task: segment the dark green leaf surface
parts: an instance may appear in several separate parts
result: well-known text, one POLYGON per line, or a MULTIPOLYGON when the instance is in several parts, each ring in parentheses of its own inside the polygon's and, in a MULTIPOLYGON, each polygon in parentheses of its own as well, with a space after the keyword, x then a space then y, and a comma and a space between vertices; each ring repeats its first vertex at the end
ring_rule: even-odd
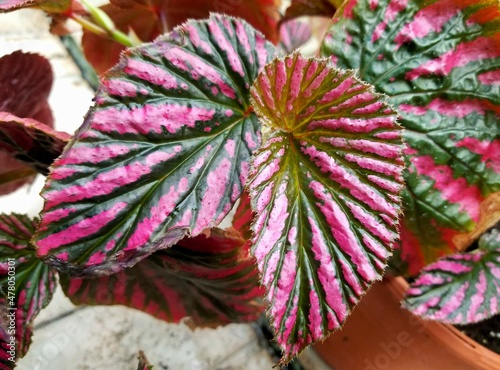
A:
POLYGON ((428 319, 454 324, 463 324, 474 323, 500 313, 499 293, 500 289, 500 233, 496 229, 480 238, 478 250, 468 253, 450 255, 424 268, 421 274, 411 285, 404 299, 403 306, 416 314, 428 319))
POLYGON ((409 264, 410 273, 416 273, 421 267, 441 254, 455 250, 454 235, 473 231, 482 222, 481 205, 487 195, 500 190, 500 129, 498 124, 500 113, 500 16, 498 0, 450 0, 422 1, 418 0, 388 1, 348 0, 334 17, 334 23, 323 43, 322 54, 329 57, 338 67, 356 69, 360 78, 374 85, 377 91, 389 95, 389 101, 398 108, 405 131, 404 137, 408 147, 405 152, 408 169, 405 175, 407 187, 404 194, 404 217, 401 232, 409 236, 402 239, 402 256, 409 264))
POLYGON ((65 271, 75 274, 108 274, 133 265, 156 250, 168 247, 189 233, 194 236, 220 222, 241 195, 248 171, 250 156, 260 143, 258 120, 249 107, 249 88, 260 70, 275 52, 274 47, 244 21, 224 16, 213 15, 209 20, 201 22, 191 21, 153 43, 125 52, 120 64, 105 76, 102 89, 96 98, 96 105, 89 113, 84 124, 61 157, 55 162, 42 195, 46 200, 39 229, 35 239, 39 255, 65 271))
POLYGON ((265 137, 253 160, 249 180, 249 189, 252 207, 256 214, 253 224, 253 252, 257 260, 270 305, 270 314, 278 342, 284 350, 284 363, 296 355, 308 344, 320 340, 341 326, 353 307, 373 282, 381 277, 397 235, 396 226, 399 213, 403 169, 401 131, 396 122, 396 114, 373 88, 357 80, 351 71, 340 71, 332 68, 326 60, 305 59, 297 53, 266 65, 252 88, 252 103, 264 126, 265 137))
POLYGON ((225 231, 214 228, 209 236, 201 235, 191 239, 184 239, 171 248, 157 252, 131 268, 120 271, 116 274, 95 279, 78 279, 62 275, 61 283, 66 295, 76 304, 98 304, 109 305, 122 304, 148 313, 160 319, 170 322, 177 322, 188 316, 196 325, 217 325, 234 322, 246 322, 256 320, 263 311, 262 298, 263 290, 258 283, 258 273, 254 259, 250 254, 248 246, 238 233, 225 231))
MULTIPOLYGON (((15 316, 15 328, 11 327, 9 319, 6 329, 7 337, 1 337, 2 347, 5 347, 5 342, 11 335, 15 335, 16 345, 15 359, 23 357, 26 353, 31 343, 32 329, 32 322, 38 314, 50 301, 56 286, 56 272, 49 266, 44 264, 36 257, 34 247, 30 244, 30 240, 35 230, 36 222, 23 215, 10 214, 10 215, 0 214, 0 309, 15 316), (8 331, 13 330, 14 334, 8 331)), ((4 355, 0 354, 0 361, 4 355)))

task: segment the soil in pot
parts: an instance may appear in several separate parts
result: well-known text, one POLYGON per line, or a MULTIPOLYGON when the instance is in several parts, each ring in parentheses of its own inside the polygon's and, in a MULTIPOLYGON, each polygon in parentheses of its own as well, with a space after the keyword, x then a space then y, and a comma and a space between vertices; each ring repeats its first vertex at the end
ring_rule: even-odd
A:
POLYGON ((461 326, 456 326, 459 330, 475 341, 481 344, 492 351, 500 355, 500 315, 496 315, 489 319, 479 322, 479 323, 461 326))

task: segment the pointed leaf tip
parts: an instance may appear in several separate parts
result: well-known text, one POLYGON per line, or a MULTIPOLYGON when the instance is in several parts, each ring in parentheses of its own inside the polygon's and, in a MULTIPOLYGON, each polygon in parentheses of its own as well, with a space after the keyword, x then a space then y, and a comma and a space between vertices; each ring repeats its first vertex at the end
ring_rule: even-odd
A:
POLYGON ((251 88, 253 106, 264 126, 263 146, 254 155, 248 183, 252 207, 256 214, 253 224, 253 253, 257 260, 270 305, 269 313, 276 333, 276 339, 285 352, 283 362, 287 362, 309 344, 322 339, 341 326, 352 309, 372 283, 381 277, 394 242, 398 236, 396 228, 399 213, 403 171, 401 130, 396 121, 397 116, 381 95, 375 93, 371 87, 355 78, 353 72, 336 70, 325 60, 309 59, 294 54, 268 63, 251 88))

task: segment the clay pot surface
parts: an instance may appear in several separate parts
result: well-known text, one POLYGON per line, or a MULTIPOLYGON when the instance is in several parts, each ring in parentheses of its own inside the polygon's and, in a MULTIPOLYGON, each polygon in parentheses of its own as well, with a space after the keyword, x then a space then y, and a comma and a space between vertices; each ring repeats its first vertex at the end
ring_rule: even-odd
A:
POLYGON ((430 321, 423 320, 400 307, 400 302, 408 285, 403 278, 395 278, 376 283, 353 311, 342 330, 333 334, 322 343, 314 347, 319 356, 335 370, 465 370, 478 369, 491 370, 500 369, 500 356, 484 347, 466 336, 452 326, 430 321))

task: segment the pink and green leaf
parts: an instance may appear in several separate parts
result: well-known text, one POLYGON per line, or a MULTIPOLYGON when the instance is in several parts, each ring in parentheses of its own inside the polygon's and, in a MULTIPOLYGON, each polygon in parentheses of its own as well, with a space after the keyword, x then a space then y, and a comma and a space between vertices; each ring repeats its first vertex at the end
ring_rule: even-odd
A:
POLYGON ((279 49, 282 54, 286 54, 291 53, 302 46, 307 42, 308 42, 312 35, 311 27, 307 23, 295 20, 291 20, 281 24, 280 29, 280 40, 278 46, 279 49))
POLYGON ((10 370, 15 368, 16 364, 15 359, 12 355, 11 347, 14 349, 15 345, 11 346, 10 341, 10 336, 8 333, 7 329, 3 328, 3 325, 0 325, 0 370, 10 370))
POLYGON ((284 363, 296 355, 308 344, 320 340, 341 326, 352 309, 374 281, 381 278, 396 239, 403 171, 401 130, 396 121, 397 114, 372 87, 359 81, 352 72, 333 69, 326 60, 305 59, 296 53, 266 65, 252 88, 252 104, 264 126, 263 146, 254 155, 248 183, 252 206, 256 214, 253 224, 253 253, 256 257, 271 308, 269 312, 278 342, 284 350, 284 363))
POLYGON ((260 145, 260 124, 249 106, 250 86, 260 70, 274 55, 276 49, 244 21, 214 14, 209 20, 201 22, 191 21, 152 43, 126 52, 118 66, 110 71, 102 80, 103 85, 96 98, 96 105, 88 114, 84 124, 63 154, 55 163, 42 194, 45 200, 41 223, 34 238, 39 255, 65 271, 75 274, 109 274, 134 264, 159 249, 167 248, 188 234, 195 236, 216 225, 225 217, 242 193, 247 177, 251 153, 260 145))
POLYGON ((480 222, 481 204, 489 194, 500 191, 500 129, 498 123, 500 115, 500 14, 498 1, 485 0, 443 0, 431 1, 409 0, 347 0, 335 16, 334 23, 323 43, 322 54, 329 57, 340 68, 356 69, 359 78, 373 84, 378 91, 389 96, 389 102, 398 108, 407 146, 405 153, 408 169, 405 174, 404 213, 401 232, 411 236, 402 240, 401 255, 409 264, 409 273, 418 271, 425 263, 432 262, 438 256, 455 250, 454 236, 474 230, 480 222))
POLYGON ((71 136, 63 132, 59 132, 44 124, 32 119, 26 118, 20 118, 6 112, 0 112, 0 150, 7 153, 17 160, 27 165, 40 173, 47 175, 49 167, 58 156, 62 153, 64 146, 68 143, 71 136))
MULTIPOLYGON (((13 214, 9 215, 0 214, 0 312, 15 313, 15 334, 10 333, 7 326, 7 334, 15 336, 16 346, 16 358, 20 358, 25 355, 31 343, 32 329, 32 322, 38 314, 50 301, 56 286, 56 272, 50 266, 46 265, 36 257, 35 249, 30 242, 37 223, 26 216, 13 214), (13 275, 16 284, 9 283, 13 275)), ((1 337, 2 347, 4 347, 6 338, 1 337)))
POLYGON ((478 322, 500 313, 500 304, 498 294, 500 290, 500 233, 495 229, 479 239, 479 248, 472 252, 447 256, 426 267, 415 281, 411 284, 403 302, 403 306, 422 318, 453 324, 466 324, 478 322))
POLYGON ((238 233, 215 229, 211 229, 209 237, 203 234, 194 238, 182 240, 171 248, 157 252, 130 268, 121 271, 116 274, 95 279, 80 279, 62 275, 61 284, 66 294, 75 304, 110 305, 120 304, 143 311, 168 322, 178 322, 184 318, 189 317, 195 325, 217 325, 234 322, 248 322, 257 319, 263 310, 263 289, 259 287, 259 277, 254 258, 250 254, 248 246, 238 233))

